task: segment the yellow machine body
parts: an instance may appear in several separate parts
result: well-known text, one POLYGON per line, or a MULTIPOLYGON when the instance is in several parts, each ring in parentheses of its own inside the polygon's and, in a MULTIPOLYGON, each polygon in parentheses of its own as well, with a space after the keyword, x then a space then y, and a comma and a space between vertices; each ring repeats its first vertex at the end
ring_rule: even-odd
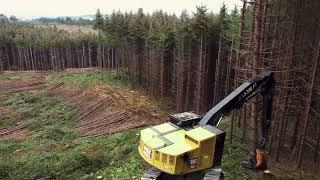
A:
POLYGON ((140 144, 138 148, 140 154, 144 160, 154 167, 166 173, 174 175, 180 175, 205 169, 211 168, 213 165, 214 154, 216 142, 216 134, 201 126, 186 130, 181 128, 169 122, 163 124, 148 128, 141 131, 140 144))

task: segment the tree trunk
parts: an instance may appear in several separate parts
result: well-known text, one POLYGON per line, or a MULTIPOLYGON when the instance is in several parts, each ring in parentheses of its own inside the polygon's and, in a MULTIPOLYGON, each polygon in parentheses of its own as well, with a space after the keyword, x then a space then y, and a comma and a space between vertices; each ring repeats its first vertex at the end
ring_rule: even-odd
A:
POLYGON ((317 70, 319 58, 320 44, 320 40, 318 46, 318 47, 315 58, 315 62, 313 70, 312 78, 308 96, 306 103, 306 108, 303 122, 304 122, 302 137, 302 139, 300 145, 298 159, 298 168, 300 168, 302 163, 302 158, 304 150, 304 145, 306 133, 306 131, 309 119, 309 113, 312 99, 314 86, 315 85, 315 81, 317 73, 317 70))

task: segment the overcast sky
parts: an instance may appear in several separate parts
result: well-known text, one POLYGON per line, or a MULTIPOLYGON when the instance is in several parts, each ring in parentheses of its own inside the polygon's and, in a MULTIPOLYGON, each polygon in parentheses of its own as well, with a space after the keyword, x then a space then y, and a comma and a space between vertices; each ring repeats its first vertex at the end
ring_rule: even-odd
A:
POLYGON ((30 18, 42 16, 52 17, 63 16, 76 16, 83 15, 94 14, 99 7, 102 13, 109 13, 113 10, 129 11, 131 10, 136 11, 139 7, 143 8, 144 12, 152 12, 155 10, 161 9, 167 12, 179 14, 184 8, 190 12, 194 11, 196 5, 206 5, 210 11, 217 13, 223 1, 230 10, 236 5, 240 6, 242 4, 240 0, 0 0, 0 14, 11 15, 15 15, 20 18, 30 18))

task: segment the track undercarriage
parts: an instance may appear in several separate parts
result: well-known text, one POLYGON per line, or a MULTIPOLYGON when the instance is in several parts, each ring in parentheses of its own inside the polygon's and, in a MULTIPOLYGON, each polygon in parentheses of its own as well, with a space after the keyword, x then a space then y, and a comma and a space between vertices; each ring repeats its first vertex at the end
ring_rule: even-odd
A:
POLYGON ((224 178, 224 174, 222 170, 218 168, 215 168, 209 169, 205 171, 201 171, 187 174, 188 175, 172 175, 161 172, 161 171, 154 168, 150 168, 142 177, 141 180, 202 180, 223 180, 224 178))

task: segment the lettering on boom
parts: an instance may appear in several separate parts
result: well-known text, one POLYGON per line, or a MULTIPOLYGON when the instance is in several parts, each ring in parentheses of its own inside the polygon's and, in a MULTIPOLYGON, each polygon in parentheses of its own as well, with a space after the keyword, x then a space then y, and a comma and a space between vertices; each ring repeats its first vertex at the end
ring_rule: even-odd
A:
POLYGON ((244 98, 253 91, 254 91, 255 88, 256 90, 257 84, 258 83, 255 83, 251 85, 241 96, 241 98, 244 98))

